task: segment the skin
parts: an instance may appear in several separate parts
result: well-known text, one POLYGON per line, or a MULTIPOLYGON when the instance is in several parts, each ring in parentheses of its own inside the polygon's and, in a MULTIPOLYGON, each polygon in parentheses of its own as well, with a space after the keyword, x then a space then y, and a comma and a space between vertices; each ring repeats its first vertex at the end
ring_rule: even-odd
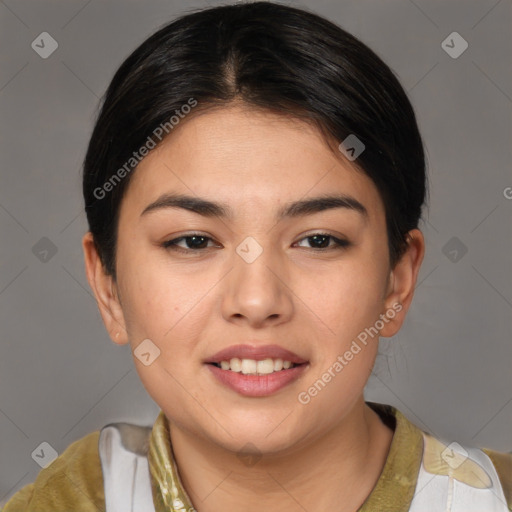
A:
POLYGON ((107 329, 114 342, 135 348, 148 337, 162 352, 149 367, 133 358, 144 387, 169 418, 171 440, 183 484, 198 512, 225 510, 354 511, 362 504, 378 480, 394 434, 364 402, 363 391, 374 364, 378 346, 377 335, 305 406, 297 400, 298 394, 308 389, 349 347, 358 334, 373 325, 379 317, 399 302, 403 307, 379 332, 387 338, 398 332, 409 309, 425 248, 421 231, 411 230, 407 251, 395 267, 390 268, 383 201, 372 181, 328 142, 316 127, 302 121, 236 104, 204 112, 184 119, 166 140, 139 164, 121 204, 116 262, 117 282, 104 272, 89 232, 83 238, 86 272, 107 329), (300 378, 269 397, 245 397, 217 382, 203 361, 220 349, 250 340, 256 345, 275 343, 296 353, 310 363, 300 378), (367 208, 367 217, 344 207, 295 218, 276 220, 276 211, 291 201, 332 193, 350 195, 367 208), (161 208, 141 216, 141 212, 164 192, 191 195, 230 205, 234 216, 228 219, 210 218, 179 208, 161 208), (209 237, 200 251, 183 241, 178 245, 188 253, 179 253, 160 244, 192 232, 209 237), (254 238, 264 251, 253 263, 247 263, 235 250, 248 235, 254 238), (350 242, 349 247, 335 248, 333 240, 326 238, 323 252, 307 237, 323 231, 350 242), (249 442, 262 457, 255 465, 248 465, 240 454, 250 455, 249 442))

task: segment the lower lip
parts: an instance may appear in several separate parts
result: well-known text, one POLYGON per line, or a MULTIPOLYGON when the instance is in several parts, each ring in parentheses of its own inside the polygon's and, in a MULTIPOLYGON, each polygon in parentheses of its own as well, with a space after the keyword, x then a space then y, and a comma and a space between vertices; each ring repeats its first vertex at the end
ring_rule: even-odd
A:
POLYGON ((303 364, 284 370, 265 375, 247 375, 229 370, 224 370, 212 364, 206 364, 213 374, 220 382, 242 395, 253 397, 261 397, 270 395, 278 391, 297 379, 305 370, 307 364, 303 364))

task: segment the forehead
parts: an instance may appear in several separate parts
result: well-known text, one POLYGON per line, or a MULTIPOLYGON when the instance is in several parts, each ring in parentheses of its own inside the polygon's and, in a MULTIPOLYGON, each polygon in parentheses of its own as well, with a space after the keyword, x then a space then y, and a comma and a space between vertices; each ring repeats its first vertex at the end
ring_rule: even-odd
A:
POLYGON ((335 143, 329 143, 318 128, 303 120, 240 105, 198 112, 181 121, 166 139, 139 164, 132 178, 123 202, 127 208, 138 208, 140 214, 148 203, 155 200, 163 193, 176 192, 208 198, 232 205, 232 210, 244 212, 250 207, 281 210, 284 203, 306 197, 338 193, 351 196, 366 205, 370 217, 383 215, 383 204, 373 181, 352 162, 348 161, 336 148, 335 143))

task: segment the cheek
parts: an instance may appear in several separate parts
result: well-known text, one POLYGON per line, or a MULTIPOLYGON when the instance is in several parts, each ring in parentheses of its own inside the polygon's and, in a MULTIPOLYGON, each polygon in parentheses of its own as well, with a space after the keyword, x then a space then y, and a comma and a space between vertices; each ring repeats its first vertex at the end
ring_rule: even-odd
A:
POLYGON ((349 341, 359 333, 364 328, 374 324, 381 312, 385 277, 377 266, 356 258, 341 260, 339 265, 329 265, 324 271, 317 269, 315 275, 303 276, 303 284, 301 297, 307 305, 312 305, 312 309, 320 320, 326 335, 343 343, 349 341))
POLYGON ((188 297, 193 294, 194 287, 192 283, 188 286, 184 286, 183 280, 178 272, 172 272, 170 268, 163 265, 159 258, 150 257, 135 245, 119 243, 119 257, 118 264, 123 310, 128 327, 132 334, 148 336, 152 336, 159 339, 169 330, 188 309, 187 305, 190 301, 188 297))
POLYGON ((173 372, 184 374, 188 367, 182 361, 196 361, 194 350, 202 338, 211 315, 212 303, 210 299, 212 295, 208 293, 219 279, 212 271, 188 271, 182 267, 172 264, 159 257, 153 258, 138 256, 133 252, 129 261, 119 261, 120 277, 122 274, 123 312, 131 345, 133 351, 142 340, 149 338, 161 350, 157 363, 173 372))
POLYGON ((375 325, 382 311, 383 302, 381 298, 385 279, 378 265, 371 265, 361 260, 354 259, 340 264, 336 271, 331 270, 325 274, 317 272, 315 279, 309 279, 309 303, 314 304, 314 322, 318 329, 314 339, 317 346, 312 372, 302 384, 299 400, 301 404, 309 402, 310 411, 316 411, 324 416, 324 422, 335 421, 340 411, 348 409, 362 392, 371 373, 377 353, 379 340, 375 325))
POLYGON ((123 266, 124 276, 123 288, 125 297, 123 308, 136 370, 146 391, 160 406, 168 411, 186 411, 185 416, 190 416, 191 401, 190 394, 197 394, 195 380, 200 364, 194 352, 206 327, 209 316, 205 310, 209 305, 208 300, 201 300, 212 285, 206 275, 188 276, 171 267, 154 262, 144 265, 131 264, 123 266), (141 360, 137 360, 136 350, 142 340, 150 339, 158 355, 150 365, 146 366, 141 360))

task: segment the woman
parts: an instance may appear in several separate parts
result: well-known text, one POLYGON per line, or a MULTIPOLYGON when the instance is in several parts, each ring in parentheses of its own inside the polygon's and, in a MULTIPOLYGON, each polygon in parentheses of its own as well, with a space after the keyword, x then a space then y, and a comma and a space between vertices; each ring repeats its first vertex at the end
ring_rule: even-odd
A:
POLYGON ((77 441, 6 505, 5 512, 74 510, 141 511, 298 510, 375 511, 512 511, 512 455, 451 443, 421 431, 392 406, 364 401, 363 390, 375 363, 379 337, 397 334, 409 309, 426 245, 418 225, 426 195, 425 156, 413 109, 392 71, 366 45, 325 19, 302 10, 265 1, 206 9, 179 18, 150 37, 122 64, 109 87, 85 157, 83 188, 90 231, 82 238, 87 275, 112 341, 131 345, 139 378, 162 411, 151 428, 114 423, 77 441))

